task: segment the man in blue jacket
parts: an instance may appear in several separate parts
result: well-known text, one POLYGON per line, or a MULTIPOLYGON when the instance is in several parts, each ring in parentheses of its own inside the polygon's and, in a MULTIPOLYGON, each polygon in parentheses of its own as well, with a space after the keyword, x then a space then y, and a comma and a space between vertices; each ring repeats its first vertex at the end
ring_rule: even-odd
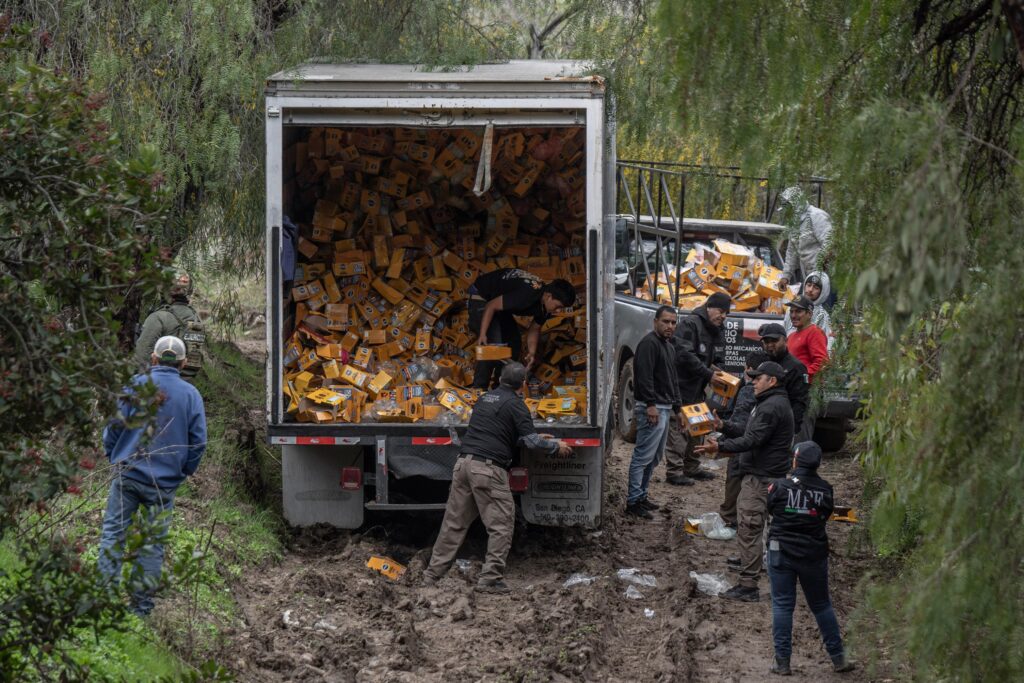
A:
POLYGON ((163 559, 163 548, 177 487, 197 469, 206 447, 206 423, 203 399, 196 388, 181 378, 180 371, 187 359, 184 341, 174 336, 163 336, 156 342, 151 358, 152 367, 149 372, 134 377, 127 397, 119 402, 119 415, 108 424, 103 434, 104 450, 114 469, 100 541, 99 569, 112 585, 120 579, 124 540, 133 516, 140 507, 145 509, 146 521, 152 535, 138 554, 137 569, 142 573, 133 572, 132 589, 132 610, 143 617, 153 610, 153 595, 160 576, 163 559), (130 398, 138 389, 151 382, 156 387, 158 408, 154 417, 147 418, 139 413, 140 407, 130 398))

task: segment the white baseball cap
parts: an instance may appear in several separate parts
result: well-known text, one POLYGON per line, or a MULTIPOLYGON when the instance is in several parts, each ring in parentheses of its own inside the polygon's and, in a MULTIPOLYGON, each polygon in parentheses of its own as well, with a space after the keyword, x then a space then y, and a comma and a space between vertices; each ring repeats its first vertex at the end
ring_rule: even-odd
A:
POLYGON ((176 336, 169 335, 160 338, 156 343, 153 353, 160 361, 183 361, 186 357, 186 348, 184 342, 176 336))

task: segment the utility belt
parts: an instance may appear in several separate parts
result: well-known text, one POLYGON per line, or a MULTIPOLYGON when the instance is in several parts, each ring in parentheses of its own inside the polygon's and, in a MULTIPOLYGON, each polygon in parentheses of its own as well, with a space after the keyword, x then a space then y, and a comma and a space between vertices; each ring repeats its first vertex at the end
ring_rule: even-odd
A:
POLYGON ((460 454, 459 458, 477 461, 497 467, 504 470, 508 470, 508 467, 495 459, 472 454, 460 454))

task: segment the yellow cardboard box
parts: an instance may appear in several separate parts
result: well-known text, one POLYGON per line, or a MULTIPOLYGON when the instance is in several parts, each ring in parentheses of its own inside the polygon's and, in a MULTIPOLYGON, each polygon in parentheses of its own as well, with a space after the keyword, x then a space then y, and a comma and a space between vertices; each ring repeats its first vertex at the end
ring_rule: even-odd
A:
POLYGON ((715 418, 705 402, 697 404, 682 406, 682 412, 686 422, 687 430, 692 437, 702 436, 713 431, 715 418))

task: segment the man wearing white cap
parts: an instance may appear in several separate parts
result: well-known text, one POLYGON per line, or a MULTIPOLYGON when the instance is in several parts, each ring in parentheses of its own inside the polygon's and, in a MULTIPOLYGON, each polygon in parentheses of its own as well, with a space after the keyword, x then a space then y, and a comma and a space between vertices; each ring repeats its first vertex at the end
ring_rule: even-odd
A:
POLYGON ((176 490, 185 479, 196 471, 206 447, 206 424, 203 400, 197 389, 182 378, 180 372, 186 361, 186 346, 179 337, 165 336, 157 340, 151 355, 152 366, 148 373, 136 375, 118 405, 119 413, 106 427, 103 434, 104 450, 114 469, 100 540, 99 569, 113 586, 120 580, 123 547, 127 529, 137 509, 144 508, 150 535, 147 545, 140 550, 129 580, 133 612, 144 617, 153 609, 153 596, 160 577, 165 539, 176 490), (158 393, 155 415, 147 413, 137 396, 149 384, 158 393))

